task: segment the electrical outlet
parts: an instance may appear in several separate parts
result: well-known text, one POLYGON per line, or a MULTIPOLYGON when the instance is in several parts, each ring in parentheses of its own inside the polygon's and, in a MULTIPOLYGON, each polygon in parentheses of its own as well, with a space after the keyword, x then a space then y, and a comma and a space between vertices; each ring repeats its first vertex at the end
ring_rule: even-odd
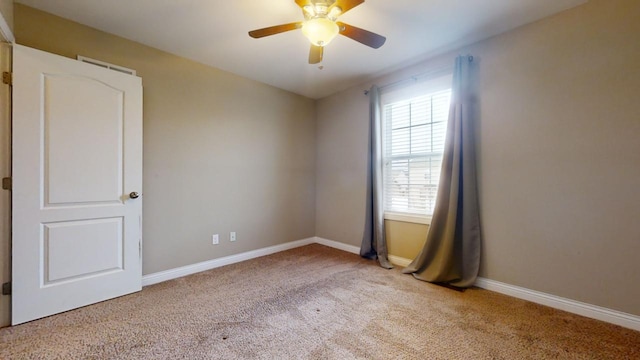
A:
POLYGON ((212 244, 215 245, 219 244, 219 235, 217 234, 213 234, 212 237, 212 244))
POLYGON ((230 232, 230 241, 232 242, 236 241, 236 232, 230 232))

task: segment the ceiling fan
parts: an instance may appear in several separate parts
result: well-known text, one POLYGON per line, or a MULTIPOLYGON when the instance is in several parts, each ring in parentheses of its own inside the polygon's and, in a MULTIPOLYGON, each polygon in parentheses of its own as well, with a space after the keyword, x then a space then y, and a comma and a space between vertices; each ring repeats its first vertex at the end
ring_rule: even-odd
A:
POLYGON ((301 29, 303 33, 311 42, 311 47, 309 55, 309 64, 316 64, 322 62, 324 48, 329 42, 339 34, 350 38, 363 44, 376 49, 382 46, 385 42, 386 38, 380 35, 337 21, 338 17, 355 7, 363 3, 366 0, 295 0, 296 4, 302 8, 305 21, 284 24, 250 31, 249 35, 254 38, 259 38, 298 29, 301 29))

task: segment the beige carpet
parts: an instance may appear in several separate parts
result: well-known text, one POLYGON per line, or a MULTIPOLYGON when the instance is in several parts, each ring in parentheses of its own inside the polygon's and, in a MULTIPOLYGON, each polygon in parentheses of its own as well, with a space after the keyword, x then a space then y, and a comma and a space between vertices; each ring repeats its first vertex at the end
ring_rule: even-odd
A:
POLYGON ((399 269, 385 270, 357 256, 319 245, 304 247, 147 287, 138 293, 0 331, 0 359, 640 359, 640 333, 479 289, 471 289, 462 293, 419 281, 400 273, 399 269))

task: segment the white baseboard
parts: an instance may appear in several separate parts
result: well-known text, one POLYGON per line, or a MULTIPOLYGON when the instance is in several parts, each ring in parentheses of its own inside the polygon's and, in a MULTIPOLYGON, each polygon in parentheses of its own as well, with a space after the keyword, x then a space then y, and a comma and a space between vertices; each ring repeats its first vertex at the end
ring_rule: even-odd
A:
POLYGON ((272 254, 315 243, 315 238, 312 237, 269 247, 246 252, 194 264, 150 274, 142 276, 142 286, 146 286, 174 279, 212 269, 272 254))
MULTIPOLYGON (((614 324, 640 332, 640 316, 638 316, 585 303, 508 284, 480 277, 476 281, 475 286, 481 288, 576 314, 614 324)), ((146 286, 216 268, 291 249, 316 243, 351 253, 359 254, 360 249, 356 246, 346 244, 339 242, 318 237, 314 237, 300 240, 212 260, 146 275, 142 279, 142 285, 146 286)), ((395 265, 406 267, 412 260, 392 255, 389 255, 389 260, 395 265)))
MULTIPOLYGON (((356 254, 360 254, 360 248, 356 246, 350 245, 335 241, 319 237, 315 237, 315 242, 319 244, 334 248, 348 252, 356 254)), ((393 264, 401 267, 405 267, 409 265, 412 260, 397 256, 393 255, 388 255, 388 260, 393 264)))
POLYGON ((360 249, 355 246, 342 243, 335 241, 317 237, 313 237, 251 251, 202 262, 146 275, 142 276, 142 286, 147 286, 208 270, 272 254, 311 244, 316 243, 351 253, 358 254, 360 249))
POLYGON ((545 293, 484 278, 479 277, 476 281, 475 286, 488 290, 547 306, 572 313, 591 318, 614 324, 627 328, 640 331, 640 316, 630 314, 614 310, 561 297, 545 293))
POLYGON ((315 237, 315 243, 338 249, 344 251, 355 254, 360 254, 360 248, 356 246, 350 245, 335 241, 319 237, 315 237))

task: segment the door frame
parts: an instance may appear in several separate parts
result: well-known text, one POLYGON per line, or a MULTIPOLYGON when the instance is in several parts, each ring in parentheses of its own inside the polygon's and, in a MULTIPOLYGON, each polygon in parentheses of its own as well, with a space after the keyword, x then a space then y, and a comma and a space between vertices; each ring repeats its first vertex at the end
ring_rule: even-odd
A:
MULTIPOLYGON (((11 157, 12 153, 11 130, 11 86, 0 82, 0 178, 11 177, 11 157)), ((11 281, 11 210, 11 191, 0 189, 0 285, 11 281)), ((0 295, 0 328, 11 325, 11 295, 0 295)), ((12 44, 2 41, 0 44, 0 72, 11 72, 11 50, 12 44)), ((0 34, 0 41, 3 35, 0 34)))
MULTIPOLYGON (((11 87, 0 82, 0 137, 0 178, 11 177, 11 158, 12 154, 11 141, 11 87)), ((0 284, 11 281, 11 195, 9 191, 0 189, 0 284)), ((15 40, 12 27, 13 19, 13 3, 9 1, 2 1, 3 6, 0 10, 0 54, 0 72, 11 72, 11 47, 15 40)), ((11 296, 0 294, 0 328, 11 325, 11 296)))

